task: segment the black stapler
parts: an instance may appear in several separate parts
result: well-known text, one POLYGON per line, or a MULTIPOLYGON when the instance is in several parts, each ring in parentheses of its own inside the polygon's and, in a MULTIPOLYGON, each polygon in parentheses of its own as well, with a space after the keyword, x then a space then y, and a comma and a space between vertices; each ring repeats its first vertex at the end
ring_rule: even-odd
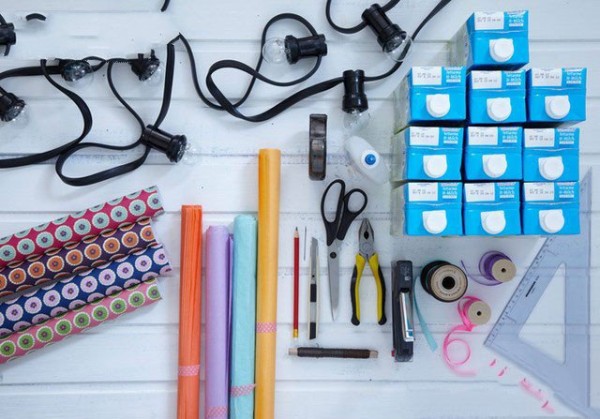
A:
POLYGON ((412 262, 408 261, 396 261, 392 263, 392 303, 393 325, 393 343, 394 347, 393 354, 396 362, 406 362, 412 360, 413 354, 414 337, 413 308, 412 300, 413 296, 413 273, 412 262))

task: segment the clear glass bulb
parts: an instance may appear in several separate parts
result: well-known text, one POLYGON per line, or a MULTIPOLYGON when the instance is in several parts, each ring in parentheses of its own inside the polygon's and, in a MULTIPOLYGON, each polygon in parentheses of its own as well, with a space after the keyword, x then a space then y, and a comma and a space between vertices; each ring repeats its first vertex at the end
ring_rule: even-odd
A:
POLYGON ((64 80, 68 83, 69 87, 74 88, 82 88, 91 85, 93 81, 94 77, 94 73, 92 68, 90 64, 84 61, 77 61, 68 64, 63 70, 62 76, 64 80))
POLYGON ((183 157, 181 161, 187 165, 194 165, 199 162, 201 155, 200 148, 195 140, 194 142, 188 138, 188 141, 185 148, 185 152, 183 157))
POLYGON ((344 114, 343 121, 344 130, 347 135, 351 135, 361 130, 367 126, 371 118, 371 116, 368 110, 362 111, 356 110, 344 114))
POLYGON ((163 65, 159 64, 153 71, 151 75, 146 78, 141 82, 145 84, 145 85, 152 86, 154 87, 162 84, 164 74, 163 65))
POLYGON ((397 35, 385 44, 384 51, 388 57, 392 60, 397 62, 401 62, 405 60, 409 54, 411 50, 412 43, 412 39, 407 33, 403 36, 397 35))
POLYGON ((288 54, 284 38, 269 38, 265 43, 262 50, 262 54, 265 61, 272 64, 277 64, 287 62, 287 56, 288 54))
POLYGON ((28 125, 29 120, 28 109, 26 105, 21 106, 16 106, 13 108, 9 109, 7 113, 3 117, 0 121, 0 127, 4 130, 8 129, 9 130, 14 129, 19 130, 28 125))

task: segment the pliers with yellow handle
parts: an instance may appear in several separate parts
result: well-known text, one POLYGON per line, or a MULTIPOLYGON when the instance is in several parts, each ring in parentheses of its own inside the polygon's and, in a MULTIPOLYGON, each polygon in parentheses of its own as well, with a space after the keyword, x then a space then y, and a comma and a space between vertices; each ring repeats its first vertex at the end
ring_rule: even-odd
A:
POLYGON ((386 323, 386 317, 384 312, 386 288, 382 271, 380 267, 377 254, 374 250, 374 234, 370 222, 365 218, 362 222, 359 231, 359 251, 356 257, 356 264, 354 268, 351 283, 352 318, 351 321, 353 325, 360 325, 360 294, 359 296, 360 283, 365 266, 368 262, 374 277, 377 289, 377 312, 378 322, 381 326, 386 323))

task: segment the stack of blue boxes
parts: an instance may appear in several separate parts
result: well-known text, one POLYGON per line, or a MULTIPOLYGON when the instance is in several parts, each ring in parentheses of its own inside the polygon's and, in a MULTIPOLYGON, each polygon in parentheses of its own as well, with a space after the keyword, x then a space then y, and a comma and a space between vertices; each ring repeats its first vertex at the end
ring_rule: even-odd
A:
POLYGON ((586 118, 586 68, 520 69, 529 62, 528 27, 528 11, 513 12, 475 12, 451 42, 451 67, 413 67, 394 94, 396 113, 396 133, 392 142, 392 181, 403 183, 392 192, 392 233, 411 235, 476 235, 499 236, 526 234, 579 234, 579 129, 569 126, 586 118))

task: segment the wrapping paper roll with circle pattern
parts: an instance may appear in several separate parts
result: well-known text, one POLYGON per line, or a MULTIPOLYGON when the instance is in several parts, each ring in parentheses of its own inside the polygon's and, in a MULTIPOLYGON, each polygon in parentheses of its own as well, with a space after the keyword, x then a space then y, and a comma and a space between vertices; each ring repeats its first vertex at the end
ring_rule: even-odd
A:
POLYGON ((12 294, 16 292, 25 290, 33 286, 56 281, 107 263, 144 249, 157 243, 150 222, 150 218, 146 218, 135 223, 122 226, 115 230, 111 230, 94 237, 86 239, 76 244, 67 246, 21 262, 11 266, 0 269, 0 297, 12 294))
POLYGON ((78 309, 73 310, 0 340, 0 365, 31 352, 62 340, 69 336, 77 334, 120 316, 156 302, 162 298, 155 280, 150 280, 103 298, 94 303, 88 304, 78 309))
POLYGON ((96 236, 106 231, 115 229, 125 224, 133 223, 143 218, 153 217, 163 212, 162 203, 157 188, 153 187, 148 188, 71 215, 14 234, 0 239, 0 268, 15 264, 28 258, 61 248, 66 245, 78 243, 84 239, 96 236))
POLYGON ((25 294, 15 299, 3 302, 0 306, 0 339, 14 332, 21 331, 33 325, 39 324, 48 319, 59 316, 70 310, 74 310, 144 281, 150 280, 171 270, 169 262, 162 246, 154 245, 136 253, 93 269, 25 294))

